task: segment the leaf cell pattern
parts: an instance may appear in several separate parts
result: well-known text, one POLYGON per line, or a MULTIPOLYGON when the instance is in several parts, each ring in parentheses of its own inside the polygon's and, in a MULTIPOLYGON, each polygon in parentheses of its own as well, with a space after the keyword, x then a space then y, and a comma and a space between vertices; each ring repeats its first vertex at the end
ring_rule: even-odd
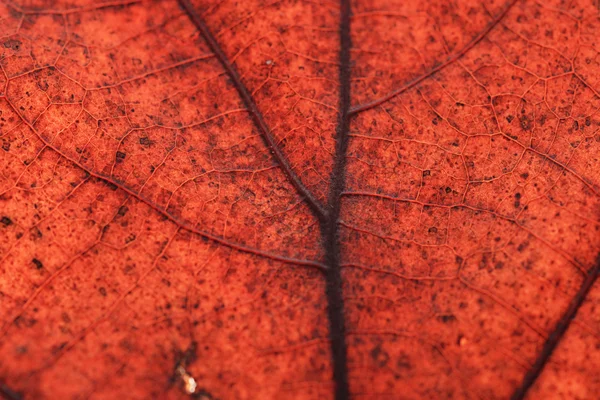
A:
POLYGON ((596 281, 600 268, 600 78, 599 13, 592 1, 461 0, 449 1, 350 0, 317 2, 309 0, 126 0, 108 1, 24 0, 0 2, 0 394, 8 398, 186 398, 181 370, 195 379, 197 399, 431 398, 529 398, 592 399, 600 388, 600 290, 596 281))

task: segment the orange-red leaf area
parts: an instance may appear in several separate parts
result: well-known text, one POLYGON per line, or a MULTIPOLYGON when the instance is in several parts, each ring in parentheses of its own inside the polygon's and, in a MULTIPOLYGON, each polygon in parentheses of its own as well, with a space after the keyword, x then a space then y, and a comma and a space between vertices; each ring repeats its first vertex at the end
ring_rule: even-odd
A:
POLYGON ((26 0, 0 2, 0 394, 28 399, 186 399, 179 366, 198 382, 197 399, 327 399, 338 393, 332 345, 326 276, 337 270, 342 297, 348 390, 355 399, 504 399, 516 392, 541 359, 547 361, 524 395, 531 399, 594 399, 600 391, 600 289, 594 282, 600 250, 600 21, 594 1, 468 0, 444 1, 350 0, 349 40, 342 41, 344 13, 338 2, 301 0, 193 0, 188 11, 174 0, 76 1, 26 0), (340 106, 349 89, 351 110, 340 106), (559 332, 557 347, 546 349, 559 332), (198 20, 215 41, 211 44, 198 20))

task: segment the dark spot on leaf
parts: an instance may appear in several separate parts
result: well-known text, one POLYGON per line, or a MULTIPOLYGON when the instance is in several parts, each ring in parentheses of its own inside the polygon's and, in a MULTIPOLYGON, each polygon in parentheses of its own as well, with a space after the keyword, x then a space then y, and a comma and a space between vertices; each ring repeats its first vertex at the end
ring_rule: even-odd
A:
POLYGON ((532 126, 532 121, 530 121, 526 115, 523 115, 519 118, 521 126, 523 130, 527 131, 531 130, 532 126))
POLYGON ((437 317, 438 320, 444 323, 449 323, 455 321, 456 321, 456 317, 452 314, 447 314, 449 315, 441 315, 437 317))
POLYGON ((12 49, 14 51, 18 51, 21 49, 22 43, 18 40, 13 39, 9 39, 4 42, 4 47, 12 49))
POLYGON ((370 353, 373 360, 376 364, 379 367, 383 367, 388 363, 389 359, 390 358, 388 353, 381 348, 381 344, 377 344, 371 351, 370 353))

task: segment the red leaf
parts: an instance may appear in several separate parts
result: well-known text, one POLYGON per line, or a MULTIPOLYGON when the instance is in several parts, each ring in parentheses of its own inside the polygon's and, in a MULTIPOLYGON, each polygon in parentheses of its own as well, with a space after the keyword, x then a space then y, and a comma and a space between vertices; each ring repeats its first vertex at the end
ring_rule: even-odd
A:
POLYGON ((399 398, 406 399, 527 398, 592 399, 600 389, 600 288, 595 283, 600 267, 600 172, 598 9, 592 1, 536 3, 520 0, 438 2, 387 0, 343 0, 339 3, 180 0, 99 2, 33 0, 3 3, 0 7, 0 169, 0 394, 7 398, 159 398, 244 399, 399 398))

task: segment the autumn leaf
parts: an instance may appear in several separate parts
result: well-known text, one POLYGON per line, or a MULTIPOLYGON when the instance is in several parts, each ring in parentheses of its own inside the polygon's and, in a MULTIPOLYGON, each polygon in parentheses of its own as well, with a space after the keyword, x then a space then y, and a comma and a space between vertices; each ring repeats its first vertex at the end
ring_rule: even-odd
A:
POLYGON ((600 389, 600 288, 596 282, 600 267, 600 25, 599 10, 592 0, 536 2, 528 0, 456 1, 347 0, 318 2, 307 0, 128 0, 106 1, 33 0, 0 2, 0 394, 7 399, 445 399, 594 399, 600 389))

